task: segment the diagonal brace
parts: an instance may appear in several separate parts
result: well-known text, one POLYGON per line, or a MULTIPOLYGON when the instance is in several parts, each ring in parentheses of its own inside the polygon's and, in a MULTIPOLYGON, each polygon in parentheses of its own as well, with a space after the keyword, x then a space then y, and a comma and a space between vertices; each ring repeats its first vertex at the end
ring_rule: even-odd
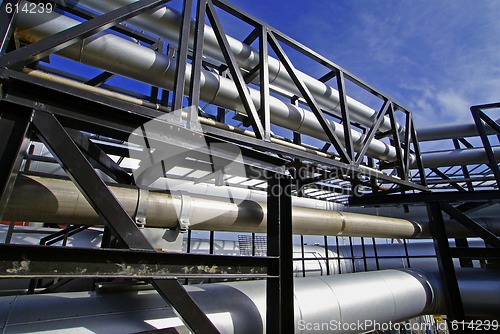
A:
POLYGON ((470 230, 476 233, 478 237, 482 238, 485 242, 495 247, 500 247, 500 239, 488 230, 451 205, 445 202, 441 202, 440 204, 443 211, 459 222, 470 230))

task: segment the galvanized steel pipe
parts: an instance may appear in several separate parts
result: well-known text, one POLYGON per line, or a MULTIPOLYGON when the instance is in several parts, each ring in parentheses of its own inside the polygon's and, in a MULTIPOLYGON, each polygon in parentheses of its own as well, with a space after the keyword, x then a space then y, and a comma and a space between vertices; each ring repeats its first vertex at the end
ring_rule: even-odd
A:
MULTIPOLYGON (((190 205, 189 218, 192 230, 209 230, 247 232, 267 232, 267 204, 246 200, 238 204, 192 196, 188 198, 179 195, 150 191, 148 198, 148 207, 146 219, 148 227, 176 228, 178 224, 178 215, 183 201, 188 200, 190 205)), ((98 215, 71 181, 33 176, 19 175, 3 217, 6 220, 42 222, 64 224, 82 224, 103 225, 98 215)), ((420 237, 422 227, 418 224, 407 220, 335 211, 298 207, 293 207, 293 233, 308 235, 334 235, 409 238, 420 237)), ((111 190, 129 215, 133 216, 137 206, 138 196, 138 188, 110 186, 111 190)))
MULTIPOLYGON (((439 276, 435 274, 413 270, 385 270, 372 272, 295 279, 295 333, 359 333, 377 329, 374 324, 396 323, 425 314, 446 314, 447 310, 439 276)), ((173 311, 155 291, 128 292, 99 294, 92 292, 0 297, 0 320, 3 325, 3 333, 25 333, 56 330, 60 333, 88 332, 101 333, 131 333, 182 326, 173 311)), ((185 287, 192 297, 222 333, 265 333, 266 315, 265 281, 247 281, 245 282, 217 283, 185 287)), ((457 272, 458 280, 466 315, 496 318, 500 317, 500 290, 498 286, 499 273, 480 270, 457 272), (477 286, 478 282, 482 282, 487 289, 477 286)))

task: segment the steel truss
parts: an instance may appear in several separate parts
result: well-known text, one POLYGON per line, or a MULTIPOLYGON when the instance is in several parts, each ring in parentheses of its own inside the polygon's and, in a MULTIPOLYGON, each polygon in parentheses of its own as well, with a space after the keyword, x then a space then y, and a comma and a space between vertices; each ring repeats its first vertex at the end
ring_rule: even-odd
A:
MULTIPOLYGON (((167 51, 175 55, 177 65, 173 92, 152 86, 150 96, 116 90, 142 100, 140 105, 40 78, 18 71, 26 66, 50 70, 38 62, 69 45, 106 29, 130 36, 160 52, 164 51, 164 42, 119 23, 165 3, 170 0, 142 0, 99 16, 80 8, 57 1, 60 9, 84 19, 84 23, 19 49, 12 31, 15 20, 15 13, 8 14, 4 7, 19 1, 7 0, 2 3, 0 13, 0 75, 2 95, 0 101, 0 218, 5 208, 22 162, 26 158, 29 140, 42 141, 102 219, 106 229, 106 249, 92 250, 61 249, 44 246, 33 247, 2 245, 0 263, 8 277, 53 277, 56 269, 59 277, 131 277, 131 272, 126 273, 109 264, 128 263, 135 277, 151 282, 165 300, 172 304, 188 327, 195 333, 218 333, 217 329, 177 282, 177 278, 206 277, 213 278, 228 277, 267 278, 267 332, 272 333, 288 333, 293 331, 292 229, 291 194, 305 195, 308 189, 326 189, 335 196, 331 179, 341 179, 370 189, 372 195, 351 200, 352 205, 426 202, 429 208, 441 271, 449 285, 448 294, 456 307, 449 312, 457 319, 463 318, 451 258, 492 257, 488 250, 449 248, 441 212, 445 211, 496 248, 500 240, 465 215, 465 208, 450 206, 449 202, 499 201, 499 190, 467 191, 438 169, 432 171, 461 192, 447 193, 447 202, 441 202, 441 194, 428 192, 426 176, 411 112, 332 62, 266 24, 222 0, 185 0, 178 48, 167 51), (123 157, 129 154, 118 149, 94 144, 82 131, 125 142, 134 129, 166 113, 174 116, 162 122, 167 133, 180 132, 203 138, 207 143, 228 143, 240 148, 252 167, 263 170, 268 188, 279 187, 279 197, 269 190, 268 207, 276 208, 268 212, 267 257, 236 257, 164 254, 155 251, 137 224, 137 219, 129 215, 95 171, 96 166, 119 184, 135 184, 130 172, 111 159, 109 149, 123 157), (271 131, 269 98, 273 89, 270 84, 268 63, 270 50, 276 54, 301 95, 288 97, 295 103, 305 105, 313 112, 328 140, 323 146, 303 149, 301 134, 294 133, 293 145, 282 145, 271 131), (246 113, 245 122, 251 126, 254 136, 201 123, 200 92, 201 71, 204 67, 228 76, 234 81, 246 113), (323 110, 302 80, 292 61, 285 51, 286 46, 326 67, 327 73, 319 81, 335 80, 339 93, 341 114, 335 116, 323 110), (252 26, 253 30, 243 42, 249 45, 257 40, 260 59, 257 67, 243 74, 231 50, 216 8, 252 26), (370 127, 352 122, 347 99, 346 81, 379 98, 382 105, 370 127), (214 64, 202 57, 205 20, 211 23, 226 64, 214 64), (390 164, 380 160, 377 168, 374 158, 366 156, 372 140, 386 138, 396 149, 396 160, 390 164), (182 273, 180 267, 193 264, 223 267, 241 267, 237 273, 182 273), (260 76, 260 109, 256 108, 250 97, 247 84, 260 76), (194 46, 189 50, 191 9, 197 4, 194 46), (351 132, 354 127, 364 132, 361 148, 355 150, 351 132), (339 138, 326 120, 335 117, 341 125, 346 138, 339 138), (186 67, 190 60, 192 68, 189 89, 185 91, 186 67), (390 118, 391 130, 382 132, 379 128, 386 117, 390 118), (37 273, 23 269, 24 260, 29 258, 37 273), (190 106, 185 117, 181 111, 186 96, 190 106), (398 115, 403 119, 404 132, 400 133, 396 120, 398 115), (295 172, 300 168, 308 169, 308 177, 295 172), (421 193, 405 194, 409 191, 422 191, 421 193), (416 164, 416 172, 410 172, 416 164)), ((500 181, 500 173, 483 127, 483 121, 500 133, 498 124, 486 116, 482 110, 500 107, 496 104, 471 108, 496 181, 500 181)), ((90 86, 117 90, 106 83, 115 74, 103 72, 85 82, 90 86)), ((51 242, 81 229, 74 228, 50 237, 51 242)), ((226 111, 220 109, 216 119, 223 126, 226 111)), ((471 183, 473 177, 464 168, 464 182, 471 183)), ((165 140, 165 144, 182 147, 183 143, 165 140)), ((229 160, 224 151, 217 158, 229 160)), ((64 73, 64 77, 75 78, 74 74, 64 73)))

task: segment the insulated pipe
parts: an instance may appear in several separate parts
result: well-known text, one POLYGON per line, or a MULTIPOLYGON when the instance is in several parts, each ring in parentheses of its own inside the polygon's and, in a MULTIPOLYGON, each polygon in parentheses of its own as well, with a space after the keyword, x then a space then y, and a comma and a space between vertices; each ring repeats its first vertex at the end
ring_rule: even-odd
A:
MULTIPOLYGON (((449 124, 444 124, 436 126, 431 126, 420 128, 417 131, 418 140, 421 142, 426 141, 430 141, 446 139, 452 139, 468 137, 472 137, 479 136, 478 131, 474 123, 451 123, 449 124)), ((485 129, 487 134, 496 134, 495 130, 486 124, 485 129)), ((500 118, 495 121, 500 124, 500 118)))
MULTIPOLYGON (((426 152, 421 154, 423 163, 425 167, 430 168, 435 167, 454 166, 489 163, 486 153, 484 148, 473 148, 471 149, 459 149, 443 151, 426 152)), ((500 146, 492 147, 495 158, 500 160, 500 146)), ((411 168, 417 168, 417 164, 413 163, 411 168)))
MULTIPOLYGON (((216 200, 150 191, 147 203, 146 227, 174 228, 178 227, 178 219, 181 215, 190 221, 192 230, 210 230, 244 232, 267 232, 267 204, 245 200, 238 205, 229 200, 225 202, 216 200), (190 208, 186 212, 184 208, 190 208)), ((57 223, 102 225, 102 221, 72 182, 65 180, 31 176, 19 175, 3 217, 4 220, 57 223)), ((293 207, 293 233, 307 235, 336 235, 405 238, 421 237, 422 226, 408 220, 398 219, 299 207, 293 207)), ((110 186, 111 190, 129 215, 134 216, 138 200, 138 188, 110 186)))
MULTIPOLYGON (((182 15, 173 9, 166 6, 131 18, 127 22, 137 27, 178 44, 182 15)), ((341 115, 338 91, 318 80, 302 72, 297 73, 322 109, 341 115)), ((240 67, 248 71, 259 65, 259 51, 229 36, 226 36, 231 49, 240 67)), ((269 56, 268 61, 270 84, 285 90, 300 97, 300 93, 282 64, 275 58, 269 56)), ((347 96, 347 102, 350 113, 351 120, 370 127, 375 121, 377 112, 371 108, 347 96)), ((79 3, 94 10, 104 13, 135 2, 135 0, 80 0, 79 3)), ((209 56, 220 61, 225 62, 214 32, 210 26, 204 26, 204 53, 209 56)), ((389 118, 385 117, 380 128, 383 132, 391 130, 391 123, 389 118)), ((195 21, 191 20, 189 44, 192 49, 194 39, 195 21)), ((402 132, 404 128, 397 123, 398 130, 402 132)), ((259 84, 259 77, 253 80, 255 84, 259 84)))
MULTIPOLYGON (((298 278, 294 281, 295 333, 358 333, 376 330, 378 326, 391 322, 392 324, 426 314, 447 314, 442 284, 437 274, 408 270, 389 270, 320 277, 298 278)), ((29 333, 42 331, 64 333, 132 333, 177 327, 181 328, 182 324, 173 311, 156 291, 141 291, 101 294, 94 292, 14 296, 0 298, 0 322, 3 326, 3 333, 29 333)), ((186 286, 186 290, 222 333, 265 333, 266 325, 265 281, 246 281, 241 282, 218 283, 186 286)), ((466 315, 498 318, 500 307, 500 290, 498 286, 499 273, 482 270, 456 272, 466 315), (485 285, 477 286, 478 281, 485 285)))
MULTIPOLYGON (((167 89, 172 90, 174 82, 176 63, 169 57, 111 34, 98 34, 61 50, 59 54, 74 60, 115 73, 167 89)), ((274 124, 323 140, 329 140, 313 113, 270 96, 271 120, 274 124)), ((31 43, 47 37, 78 24, 77 20, 54 13, 32 14, 19 13, 17 31, 19 38, 24 41, 31 43)), ((202 69, 201 82, 201 98, 209 103, 240 112, 245 112, 239 95, 233 81, 202 69)), ((374 139, 368 147, 367 155, 391 162, 397 158, 395 148, 381 141, 374 139)), ((363 137, 360 132, 351 129, 351 133, 355 148, 359 150, 362 144, 363 137)), ((337 123, 329 121, 331 128, 343 142, 345 136, 342 127, 337 123)), ((260 102, 260 92, 249 88, 250 96, 258 110, 260 102)), ((188 87, 191 70, 191 65, 187 64, 186 88, 188 87)))

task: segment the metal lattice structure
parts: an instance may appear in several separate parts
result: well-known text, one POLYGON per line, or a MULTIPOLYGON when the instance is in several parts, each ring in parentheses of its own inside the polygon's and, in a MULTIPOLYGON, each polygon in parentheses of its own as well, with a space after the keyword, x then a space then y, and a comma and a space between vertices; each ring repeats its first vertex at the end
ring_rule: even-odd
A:
MULTIPOLYGON (((449 319, 466 320, 452 258, 459 258, 465 267, 470 259, 481 259, 493 264, 499 257, 500 239, 468 214, 474 211, 500 202, 500 174, 493 135, 500 139, 500 125, 484 111, 500 107, 499 103, 470 108, 483 147, 474 147, 465 137, 451 137, 456 152, 480 150, 481 159, 444 163, 432 157, 435 152, 422 152, 410 111, 336 64, 270 26, 222 0, 183 0, 178 29, 170 32, 174 40, 135 25, 152 9, 162 9, 169 0, 141 0, 97 15, 100 9, 88 10, 94 1, 43 1, 57 7, 57 11, 34 17, 33 22, 21 13, 6 9, 21 2, 8 0, 1 4, 0 107, 0 217, 14 217, 12 206, 20 182, 33 183, 33 177, 61 179, 61 175, 36 172, 32 164, 58 164, 98 216, 104 227, 102 249, 75 249, 49 245, 89 229, 95 218, 66 217, 64 230, 44 238, 40 246, 0 244, 2 278, 50 279, 56 271, 59 278, 116 278, 148 281, 175 310, 189 329, 199 334, 220 332, 179 283, 178 279, 266 279, 266 329, 268 333, 290 333, 294 331, 293 229, 295 219, 292 196, 355 206, 425 205, 447 300, 449 319), (241 256, 213 254, 213 245, 209 255, 158 252, 144 230, 152 226, 150 200, 160 192, 151 185, 166 179, 267 192, 266 206, 247 200, 235 204, 232 196, 229 204, 239 208, 232 226, 193 224, 190 196, 162 192, 162 196, 179 205, 170 211, 179 214, 163 225, 152 227, 168 229, 177 238, 189 229, 239 228, 247 232, 259 225, 267 232, 266 239, 240 240, 241 256), (488 248, 467 248, 467 238, 457 238, 456 247, 450 248, 443 212, 488 244, 488 248), (254 62, 246 61, 234 49, 235 41, 224 32, 223 17, 236 18, 251 31, 238 45, 255 56, 254 62), (309 77, 296 68, 296 53, 326 73, 320 78, 309 77), (108 57, 113 44, 131 59, 126 65, 108 57), (69 66, 58 66, 61 57, 87 64, 76 72, 69 66), (335 92, 335 108, 325 105, 327 98, 316 91, 335 92), (369 95, 370 107, 354 99, 350 95, 369 95), (131 168, 134 152, 139 152, 146 157, 131 168), (124 192, 137 194, 127 203, 124 192), (37 146, 51 154, 36 154, 37 146), (190 20, 194 8, 197 20, 190 20), (133 79, 125 85, 116 82, 133 79)), ((59 217, 56 209, 39 220, 51 224, 59 217)), ((355 258, 351 239, 351 261, 355 258)), ((409 258, 404 238, 407 264, 409 258)))

